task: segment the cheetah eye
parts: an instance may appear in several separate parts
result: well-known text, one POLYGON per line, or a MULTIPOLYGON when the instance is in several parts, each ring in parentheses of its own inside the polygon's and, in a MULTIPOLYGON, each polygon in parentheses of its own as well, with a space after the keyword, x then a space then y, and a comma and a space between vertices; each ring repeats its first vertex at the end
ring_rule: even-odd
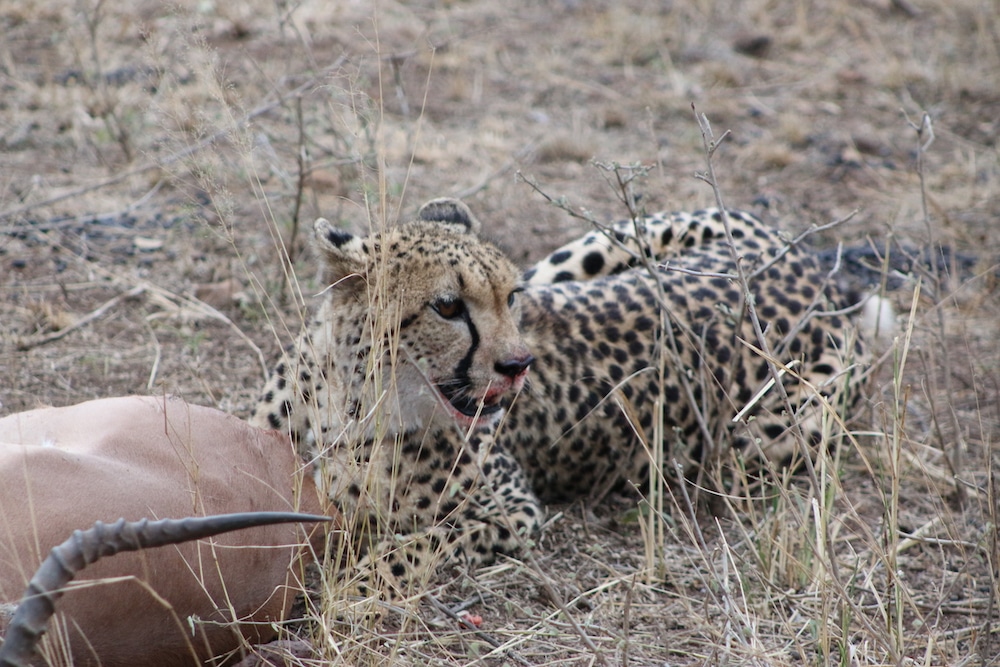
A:
POLYGON ((431 307, 444 319, 454 319, 461 316, 465 311, 465 304, 460 298, 449 296, 440 298, 431 303, 431 307))

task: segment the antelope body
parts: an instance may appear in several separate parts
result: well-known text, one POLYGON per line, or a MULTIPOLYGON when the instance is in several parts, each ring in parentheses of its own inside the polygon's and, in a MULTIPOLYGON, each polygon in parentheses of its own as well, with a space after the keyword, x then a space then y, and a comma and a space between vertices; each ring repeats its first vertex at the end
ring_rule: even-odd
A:
MULTIPOLYGON (((0 635, 4 634, 11 612, 43 558, 77 529, 88 528, 97 521, 179 518, 243 512, 323 512, 323 504, 287 438, 275 432, 255 429, 226 414, 171 398, 127 397, 93 401, 69 407, 36 410, 0 418, 0 635)), ((256 644, 271 640, 301 585, 295 585, 310 537, 295 524, 254 527, 212 539, 116 555, 89 566, 83 574, 94 585, 71 585, 58 605, 58 627, 50 627, 43 654, 49 663, 119 665, 191 665, 239 649, 245 640, 256 644)), ((312 534, 314 549, 322 548, 321 530, 312 534)))

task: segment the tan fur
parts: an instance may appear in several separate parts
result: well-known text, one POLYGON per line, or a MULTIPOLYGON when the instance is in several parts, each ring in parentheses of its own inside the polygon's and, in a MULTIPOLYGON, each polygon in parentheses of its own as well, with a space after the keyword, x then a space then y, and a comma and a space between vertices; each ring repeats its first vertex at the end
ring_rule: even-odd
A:
MULTIPOLYGON (((214 409, 194 406, 173 398, 131 397, 99 400, 64 408, 46 408, 0 418, 0 601, 10 610, 24 591, 29 578, 50 549, 78 529, 88 528, 97 520, 183 517, 249 511, 301 511, 320 514, 325 510, 286 437, 275 432, 259 430, 214 409)), ((280 525, 233 533, 206 541, 118 555, 89 566, 75 581, 125 578, 69 591, 59 603, 58 622, 67 633, 74 664, 185 666, 238 648, 242 636, 253 642, 269 641, 276 633, 269 623, 283 620, 296 593, 295 570, 306 542, 303 527, 280 525)), ((56 629, 49 625, 50 652, 56 629)), ((320 531, 316 531, 316 547, 322 547, 320 531)), ((5 624, 0 606, 0 633, 5 624)))

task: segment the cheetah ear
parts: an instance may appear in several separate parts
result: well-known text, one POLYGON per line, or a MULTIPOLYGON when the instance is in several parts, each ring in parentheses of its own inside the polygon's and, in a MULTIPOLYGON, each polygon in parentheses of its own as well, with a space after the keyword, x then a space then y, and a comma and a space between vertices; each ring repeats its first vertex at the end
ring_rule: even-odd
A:
POLYGON ((466 204, 457 199, 451 198, 438 198, 429 201, 422 205, 417 214, 417 221, 434 222, 444 225, 457 232, 464 233, 478 234, 481 228, 480 224, 466 204))
POLYGON ((328 286, 352 277, 363 277, 366 273, 367 250, 363 239, 336 227, 326 219, 320 218, 314 222, 314 242, 324 261, 323 280, 328 286))

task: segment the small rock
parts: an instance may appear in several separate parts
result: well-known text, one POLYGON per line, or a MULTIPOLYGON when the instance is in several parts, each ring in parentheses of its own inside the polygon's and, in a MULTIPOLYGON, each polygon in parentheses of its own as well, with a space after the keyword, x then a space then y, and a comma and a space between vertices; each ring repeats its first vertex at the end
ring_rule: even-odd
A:
POLYGON ((163 240, 155 238, 139 236, 136 236, 133 240, 134 245, 137 250, 146 252, 160 249, 163 245, 163 240))
POLYGON ((232 305, 236 300, 241 287, 239 283, 234 279, 230 279, 219 282, 195 285, 194 294, 196 298, 214 308, 219 309, 223 309, 232 305))
POLYGON ((733 43, 733 49, 737 52, 755 58, 762 58, 766 56, 770 49, 773 41, 770 36, 761 34, 748 34, 737 37, 733 43))
POLYGON ((303 661, 314 657, 316 652, 312 645, 302 640, 280 640, 262 645, 256 648, 254 653, 244 658, 234 667, 287 667, 304 664, 303 661))

